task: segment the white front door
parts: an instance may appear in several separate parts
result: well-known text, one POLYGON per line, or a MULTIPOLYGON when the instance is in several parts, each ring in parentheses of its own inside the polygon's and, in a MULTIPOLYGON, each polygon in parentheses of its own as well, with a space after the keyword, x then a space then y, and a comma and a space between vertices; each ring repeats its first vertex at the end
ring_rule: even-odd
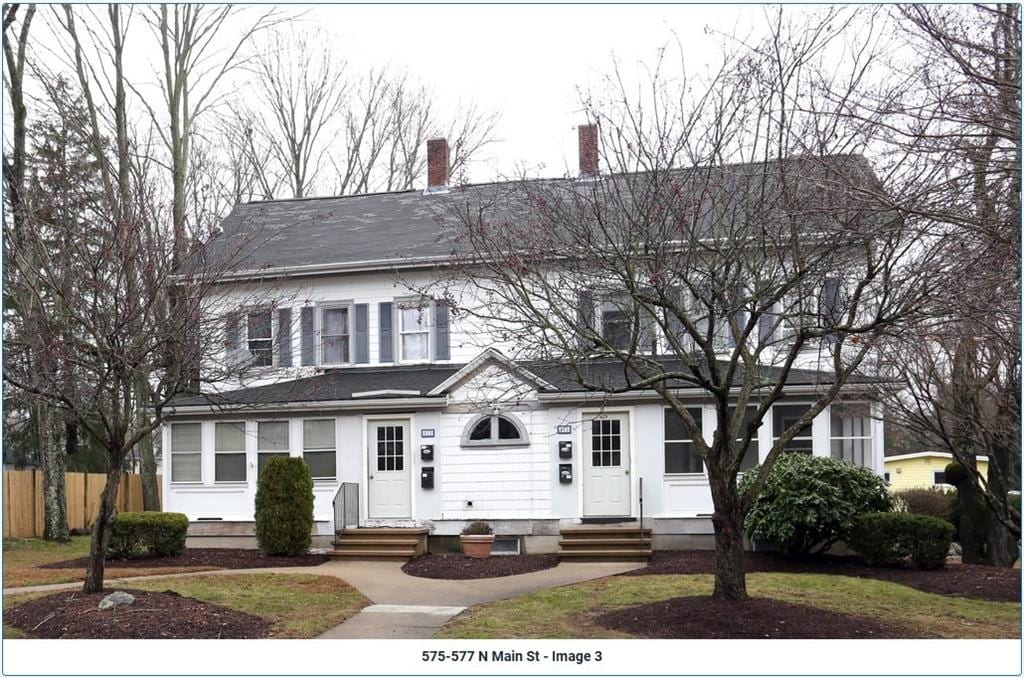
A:
POLYGON ((600 416, 584 425, 584 472, 583 487, 584 517, 630 516, 630 489, 629 466, 630 461, 628 415, 621 413, 600 416))
POLYGON ((368 423, 368 518, 411 518, 410 479, 410 427, 408 419, 393 420, 374 420, 368 423))

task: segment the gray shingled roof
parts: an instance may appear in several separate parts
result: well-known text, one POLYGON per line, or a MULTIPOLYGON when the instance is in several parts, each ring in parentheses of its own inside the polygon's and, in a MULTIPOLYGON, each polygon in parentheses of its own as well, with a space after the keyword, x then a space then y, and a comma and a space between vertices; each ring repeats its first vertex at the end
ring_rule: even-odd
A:
MULTIPOLYGON (((293 402, 319 402, 353 400, 353 393, 384 390, 401 390, 418 391, 422 397, 466 365, 418 365, 381 368, 357 368, 333 370, 315 376, 260 386, 244 388, 215 395, 194 396, 175 400, 171 404, 178 407, 214 405, 218 406, 285 404, 293 402)), ((575 372, 566 365, 547 363, 522 363, 523 367, 552 386, 547 392, 583 392, 584 388, 575 380, 575 372)), ((611 389, 624 387, 628 381, 622 362, 601 359, 581 366, 588 382, 601 385, 611 389)), ((792 386, 832 384, 833 380, 832 372, 797 369, 791 369, 786 384, 792 386)), ((774 367, 761 367, 760 375, 764 383, 776 383, 781 369, 774 367)), ((666 359, 662 362, 668 370, 679 370, 681 364, 678 360, 666 359)), ((673 382, 671 388, 697 388, 684 382, 673 382)), ((742 369, 737 372, 736 383, 742 382, 742 369)), ((850 383, 865 382, 865 379, 851 379, 850 383)), ((384 399, 389 396, 383 395, 372 399, 384 399)))
MULTIPOLYGON (((454 188, 448 193, 426 195, 420 190, 351 196, 260 201, 237 205, 222 223, 222 233, 208 245, 207 260, 227 260, 219 267, 242 272, 308 266, 351 265, 376 262, 381 267, 413 257, 444 257, 452 254, 458 228, 451 213, 453 205, 471 206, 488 204, 490 219, 516 219, 530 210, 530 195, 542 191, 569 191, 593 189, 594 183, 566 179, 547 179, 524 182, 491 183, 454 188)), ((792 159, 782 163, 757 163, 715 168, 712 181, 705 178, 700 168, 674 171, 673 180, 684 187, 691 181, 701 190, 705 183, 719 187, 716 192, 735 203, 736 219, 742 219, 746 206, 736 198, 745 188, 757 191, 776 180, 775 171, 777 167, 797 167, 787 175, 806 177, 800 192, 816 202, 806 213, 821 212, 821 199, 834 205, 845 185, 877 184, 869 163, 861 156, 841 156, 822 158, 792 159), (824 184, 840 190, 820 190, 824 184)), ((630 183, 629 192, 639 196, 649 185, 664 185, 662 174, 625 174, 602 178, 605 188, 616 182, 630 183)), ((701 207, 710 215, 717 210, 701 207)))

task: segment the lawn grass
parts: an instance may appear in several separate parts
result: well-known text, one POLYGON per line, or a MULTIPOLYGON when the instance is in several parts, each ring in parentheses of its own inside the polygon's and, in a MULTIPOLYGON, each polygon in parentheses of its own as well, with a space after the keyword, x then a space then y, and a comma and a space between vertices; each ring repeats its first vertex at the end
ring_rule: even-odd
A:
MULTIPOLYGON (((370 602, 355 589, 336 577, 305 574, 269 574, 235 574, 211 575, 133 582, 111 587, 156 591, 173 590, 181 595, 217 604, 262 617, 271 623, 271 638, 310 638, 318 635, 351 617, 370 602)), ((50 593, 45 591, 4 596, 4 608, 25 602, 50 593)), ((12 639, 26 636, 23 631, 4 625, 4 638, 12 639)))
MULTIPOLYGON (((747 575, 748 591, 752 596, 765 597, 840 612, 875 618, 904 629, 914 636, 934 638, 1020 638, 1020 604, 959 598, 922 592, 896 583, 841 576, 817 574, 753 573, 747 575)), ((475 607, 451 620, 436 637, 449 639, 472 638, 488 639, 535 638, 609 638, 630 636, 595 625, 594 617, 607 611, 683 596, 710 595, 713 585, 712 575, 653 575, 640 577, 611 577, 532 593, 475 607)))
MULTIPOLYGON (((3 539, 3 588, 84 581, 86 568, 64 569, 40 569, 39 565, 79 558, 88 555, 90 536, 73 536, 68 544, 60 544, 39 539, 3 539)), ((105 577, 109 579, 122 577, 204 571, 212 570, 217 567, 161 567, 131 568, 106 566, 105 577)))
POLYGON ((265 618, 272 623, 272 638, 303 638, 314 637, 354 615, 370 602, 353 587, 336 577, 307 574, 274 574, 232 574, 199 576, 126 583, 123 587, 155 591, 172 590, 184 596, 218 604, 265 618))

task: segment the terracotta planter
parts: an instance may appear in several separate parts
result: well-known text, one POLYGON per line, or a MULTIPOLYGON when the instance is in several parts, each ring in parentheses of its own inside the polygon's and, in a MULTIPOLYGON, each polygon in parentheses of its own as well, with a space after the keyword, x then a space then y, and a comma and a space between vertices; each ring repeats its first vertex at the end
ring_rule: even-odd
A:
POLYGON ((463 552, 467 557, 481 559, 490 557, 494 539, 494 535, 460 535, 463 552))

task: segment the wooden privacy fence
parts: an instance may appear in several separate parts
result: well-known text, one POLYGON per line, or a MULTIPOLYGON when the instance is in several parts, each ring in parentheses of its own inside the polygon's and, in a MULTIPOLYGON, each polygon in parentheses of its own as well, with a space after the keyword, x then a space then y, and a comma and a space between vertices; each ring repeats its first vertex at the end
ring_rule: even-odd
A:
MULTIPOLYGON (((19 538, 43 537, 43 506, 42 473, 36 470, 4 471, 3 484, 3 536, 19 538)), ((66 476, 66 496, 68 529, 87 529, 98 513, 101 492, 106 481, 106 475, 102 473, 84 473, 68 472, 66 476)), ((117 503, 118 511, 141 511, 143 507, 141 477, 137 474, 127 474, 122 477, 117 503)), ((158 474, 158 487, 163 488, 158 474)))

